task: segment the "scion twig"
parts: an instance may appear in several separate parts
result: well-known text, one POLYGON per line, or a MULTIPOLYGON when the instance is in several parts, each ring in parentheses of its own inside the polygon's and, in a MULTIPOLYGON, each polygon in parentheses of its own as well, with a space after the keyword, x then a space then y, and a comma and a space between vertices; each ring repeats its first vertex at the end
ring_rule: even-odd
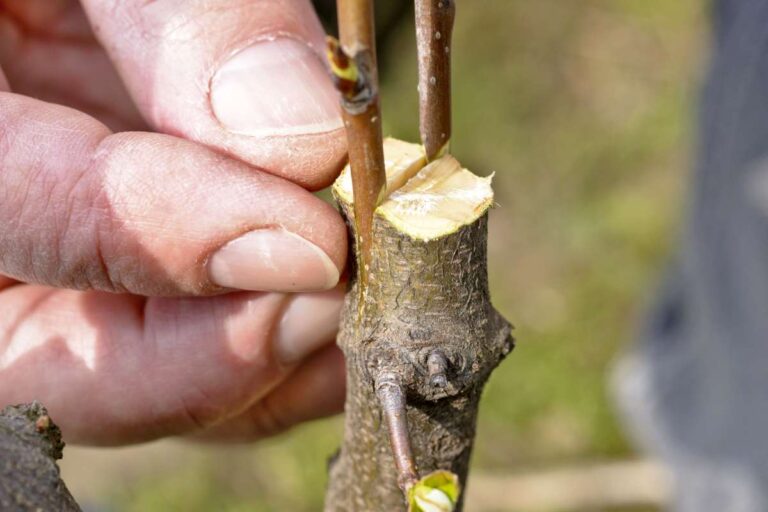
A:
POLYGON ((346 129, 354 198, 354 216, 361 294, 367 285, 367 276, 371 261, 371 228, 374 211, 384 194, 386 184, 378 87, 373 9, 372 0, 337 0, 337 5, 340 43, 330 38, 328 52, 336 84, 342 96, 343 117, 346 129))
POLYGON ((416 0, 415 5, 419 79, 420 121, 420 130, 422 142, 425 147, 428 162, 438 158, 448 151, 451 134, 451 43, 455 14, 455 0, 416 0))

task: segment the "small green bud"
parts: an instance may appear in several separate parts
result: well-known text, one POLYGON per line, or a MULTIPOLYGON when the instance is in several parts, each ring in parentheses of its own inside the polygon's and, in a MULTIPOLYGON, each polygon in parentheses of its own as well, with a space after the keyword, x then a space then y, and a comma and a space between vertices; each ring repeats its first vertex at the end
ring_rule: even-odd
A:
POLYGON ((460 487, 457 475, 447 471, 436 471, 422 478, 409 489, 408 494, 409 512, 452 512, 455 508, 460 492, 460 487))

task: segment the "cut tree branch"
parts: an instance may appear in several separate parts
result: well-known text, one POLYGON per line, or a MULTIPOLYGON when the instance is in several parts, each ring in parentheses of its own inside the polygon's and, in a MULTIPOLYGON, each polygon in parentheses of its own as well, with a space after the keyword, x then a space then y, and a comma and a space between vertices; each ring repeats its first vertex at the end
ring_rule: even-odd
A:
POLYGON ((337 340, 345 355, 347 379, 344 439, 339 455, 331 462, 325 512, 343 512, 376 510, 421 512, 432 511, 461 512, 480 394, 492 370, 511 349, 510 326, 490 304, 487 279, 487 211, 494 201, 489 179, 474 176, 447 153, 450 136, 450 42, 454 13, 453 0, 417 0, 422 146, 389 139, 383 148, 374 39, 372 0, 337 0, 341 42, 329 38, 328 55, 341 100, 348 140, 349 162, 332 189, 355 240, 357 268, 352 273, 337 340))
POLYGON ((336 84, 342 96, 343 116, 347 134, 349 161, 352 172, 353 191, 355 196, 354 217, 358 263, 361 269, 361 293, 365 292, 372 251, 371 226, 374 211, 384 195, 386 186, 382 139, 382 132, 378 88, 373 10, 372 0, 338 0, 337 5, 340 36, 340 44, 329 38, 329 56, 336 84))
MULTIPOLYGON (((347 379, 344 438, 340 453, 331 464, 325 512, 376 511, 420 512, 437 510, 461 512, 462 504, 461 488, 465 488, 481 390, 491 372, 512 347, 509 325, 490 303, 487 274, 487 212, 494 200, 490 180, 473 175, 449 155, 424 166, 423 146, 387 139, 384 146, 390 191, 375 213, 372 228, 375 240, 366 296, 359 294, 360 270, 352 275, 337 340, 345 355, 347 379), (437 497, 441 508, 420 506, 437 497), (360 300, 367 302, 361 316, 360 300)), ((355 213, 350 169, 345 168, 332 190, 346 219, 355 213)))
POLYGON ((420 121, 420 131, 428 162, 438 158, 448 151, 451 135, 451 43, 455 14, 455 0, 416 0, 415 5, 419 79, 420 121))

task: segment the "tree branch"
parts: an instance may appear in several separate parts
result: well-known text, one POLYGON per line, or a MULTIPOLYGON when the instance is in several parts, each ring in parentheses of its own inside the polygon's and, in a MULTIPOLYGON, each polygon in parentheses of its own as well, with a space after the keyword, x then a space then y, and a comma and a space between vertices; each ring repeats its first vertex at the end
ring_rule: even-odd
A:
POLYGON ((404 393, 396 375, 392 373, 383 373, 375 382, 376 392, 387 426, 394 459, 398 474, 398 485, 405 494, 418 480, 417 470, 411 447, 406 414, 406 401, 404 393))
POLYGON ((455 13, 455 0, 416 0, 415 5, 417 46, 419 74, 420 131, 428 162, 438 158, 448 151, 451 134, 451 82, 450 61, 451 43, 455 13))

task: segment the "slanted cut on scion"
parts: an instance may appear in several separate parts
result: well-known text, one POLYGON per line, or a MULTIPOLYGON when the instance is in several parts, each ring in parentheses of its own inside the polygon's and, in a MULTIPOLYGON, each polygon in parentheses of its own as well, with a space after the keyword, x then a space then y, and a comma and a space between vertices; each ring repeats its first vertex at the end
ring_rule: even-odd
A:
POLYGON ((490 303, 487 273, 487 219, 494 198, 490 178, 476 177, 448 153, 451 130, 450 93, 450 43, 454 14, 453 0, 416 0, 422 146, 391 139, 382 141, 371 0, 338 0, 341 41, 329 40, 329 59, 342 100, 351 160, 333 186, 333 193, 348 224, 357 257, 343 311, 338 342, 346 356, 347 382, 345 433, 340 453, 331 461, 325 512, 399 511, 424 512, 461 510, 475 428, 480 394, 492 371, 513 347, 509 324, 490 303))

